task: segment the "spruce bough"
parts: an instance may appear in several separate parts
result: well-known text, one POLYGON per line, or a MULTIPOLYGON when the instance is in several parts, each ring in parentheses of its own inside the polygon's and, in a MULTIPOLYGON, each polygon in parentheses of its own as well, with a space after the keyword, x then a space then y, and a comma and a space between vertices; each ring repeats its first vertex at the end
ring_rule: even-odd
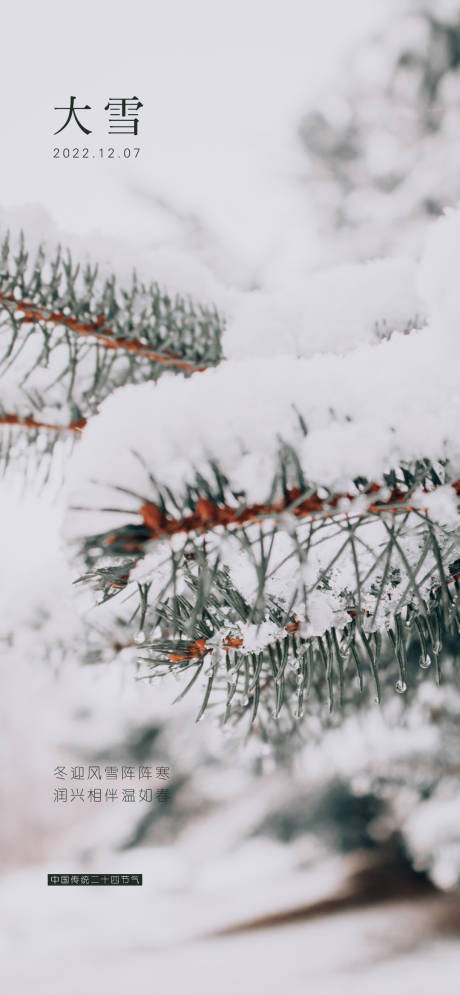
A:
MULTIPOLYGON (((285 715, 297 723, 306 712, 333 710, 373 697, 379 701, 389 684, 401 695, 430 673, 456 680, 455 655, 459 622, 460 550, 458 520, 437 518, 433 494, 447 492, 458 504, 460 469, 446 457, 408 459, 383 471, 378 479, 351 475, 345 491, 307 475, 300 443, 283 437, 282 426, 272 452, 272 473, 264 500, 254 500, 250 488, 237 487, 218 453, 211 452, 175 486, 157 476, 142 448, 130 454, 140 464, 146 487, 101 481, 114 500, 99 509, 118 516, 123 523, 98 532, 84 526, 86 505, 73 505, 68 514, 79 517, 77 552, 84 569, 78 581, 91 583, 104 602, 130 589, 138 592, 130 632, 150 676, 174 672, 185 676, 181 696, 199 680, 204 690, 198 719, 211 704, 219 707, 222 722, 246 719, 262 728, 285 715), (241 586, 235 564, 245 570, 241 586), (280 559, 280 536, 287 549, 280 559), (322 618, 311 621, 320 608, 322 618)), ((0 369, 6 389, 0 415, 5 464, 22 433, 27 439, 26 453, 45 437, 39 449, 51 453, 60 437, 70 436, 84 447, 89 424, 105 400, 121 387, 157 381, 165 371, 184 378, 201 376, 224 360, 223 321, 216 310, 133 280, 129 290, 119 289, 115 279, 100 281, 96 267, 81 268, 59 249, 48 263, 42 249, 31 261, 22 238, 15 253, 4 239, 0 275, 0 331, 3 347, 0 369)), ((296 407, 297 439, 309 438, 309 422, 296 407)))

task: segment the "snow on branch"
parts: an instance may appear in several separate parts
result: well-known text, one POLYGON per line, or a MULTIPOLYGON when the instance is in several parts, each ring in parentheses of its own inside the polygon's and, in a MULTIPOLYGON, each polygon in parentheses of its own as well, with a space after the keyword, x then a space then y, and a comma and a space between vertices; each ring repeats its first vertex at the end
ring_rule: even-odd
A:
MULTIPOLYGON (((460 309, 453 258, 459 245, 459 214, 445 217, 432 236, 421 265, 420 294, 429 324, 340 354, 280 355, 226 362, 189 380, 164 377, 159 385, 126 386, 106 400, 88 428, 74 463, 67 531, 78 544, 88 579, 102 591, 103 601, 121 591, 138 591, 137 639, 153 672, 193 670, 189 685, 206 676, 201 715, 216 693, 225 703, 225 719, 249 712, 251 722, 260 721, 260 707, 276 717, 285 708, 301 714, 310 693, 342 702, 356 679, 361 690, 368 674, 380 699, 382 674, 393 673, 396 690, 405 692, 415 652, 424 671, 432 661, 439 681, 443 646, 459 626, 460 524, 459 506, 460 478, 458 348, 456 334, 460 309)), ((369 299, 364 294, 362 328, 369 327, 369 299)))
POLYGON ((172 296, 155 284, 144 285, 134 274, 130 288, 119 288, 115 277, 100 279, 97 266, 74 264, 70 255, 59 248, 48 260, 42 248, 30 259, 22 235, 17 246, 12 248, 8 234, 2 244, 0 255, 0 360, 1 394, 0 425, 27 430, 29 442, 34 442, 37 428, 60 437, 63 432, 78 434, 103 399, 122 384, 156 380, 166 369, 189 375, 220 361, 222 322, 217 311, 176 295, 172 296))
MULTIPOLYGON (((299 715, 311 690, 316 698, 326 688, 330 704, 344 699, 356 679, 361 689, 369 676, 380 699, 382 674, 392 673, 396 691, 406 691, 415 652, 423 670, 431 664, 439 681, 442 649, 459 625, 460 525, 459 505, 460 477, 458 347, 452 332, 457 296, 442 265, 443 293, 434 276, 425 299, 430 325, 337 355, 283 356, 224 362, 193 380, 164 377, 158 386, 125 387, 111 396, 89 426, 74 463, 67 531, 79 545, 87 576, 108 598, 120 591, 139 593, 138 639, 154 672, 193 670, 190 684, 206 675, 202 712, 216 694, 225 700, 225 719, 249 712, 251 722, 260 721, 260 706, 274 714, 295 707, 299 715)), ((444 221, 450 247, 452 219, 444 221)))

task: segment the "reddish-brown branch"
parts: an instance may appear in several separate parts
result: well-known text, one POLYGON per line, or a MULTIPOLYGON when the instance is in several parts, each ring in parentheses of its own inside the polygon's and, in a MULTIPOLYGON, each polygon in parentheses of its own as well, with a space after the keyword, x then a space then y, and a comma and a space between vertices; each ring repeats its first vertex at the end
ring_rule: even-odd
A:
POLYGON ((67 425, 58 425, 39 421, 31 417, 22 417, 15 414, 5 413, 0 415, 0 425, 14 426, 33 429, 37 430, 42 429, 52 431, 59 433, 71 432, 77 434, 81 433, 86 424, 86 419, 82 418, 74 421, 67 425))
MULTIPOLYGON (((273 517, 288 512, 297 518, 306 518, 322 512, 326 518, 349 513, 338 505, 345 499, 353 501, 353 494, 338 494, 330 498, 320 498, 317 493, 300 501, 302 492, 297 488, 292 488, 283 499, 269 505, 259 504, 248 505, 241 509, 216 504, 210 499, 200 498, 197 502, 194 512, 182 518, 175 518, 166 514, 154 504, 146 503, 141 506, 140 515, 152 538, 162 538, 181 533, 204 532, 220 527, 241 526, 263 517, 273 517)), ((358 517, 390 511, 395 514, 404 511, 410 512, 417 509, 407 502, 407 492, 395 488, 385 500, 377 500, 369 505, 365 512, 358 513, 358 517)), ((368 495, 376 493, 382 489, 378 484, 372 482, 364 493, 368 495)), ((458 495, 460 492, 460 479, 451 485, 458 495)))
POLYGON ((67 327, 79 335, 94 339, 103 344, 107 349, 116 350, 123 350, 172 368, 192 373, 205 370, 207 366, 198 366, 173 353, 167 351, 163 353, 155 352, 139 340, 116 337, 113 329, 105 326, 105 315, 100 315, 95 322, 83 323, 73 317, 27 301, 18 300, 12 295, 7 295, 0 292, 0 306, 3 301, 5 307, 14 312, 22 312, 24 316, 23 320, 29 322, 44 321, 67 327))
MULTIPOLYGON (((167 515, 157 506, 152 503, 145 503, 138 509, 148 533, 147 537, 133 539, 129 537, 122 546, 122 533, 109 534, 105 538, 106 545, 116 544, 120 551, 138 552, 142 555, 144 543, 153 539, 163 539, 180 533, 207 532, 217 527, 240 526, 264 517, 276 516, 283 513, 289 513, 299 518, 312 516, 324 512, 323 519, 332 518, 336 515, 342 515, 348 518, 350 513, 337 506, 342 499, 353 500, 353 496, 348 494, 338 494, 329 499, 322 499, 316 493, 300 503, 301 491, 297 488, 292 488, 283 500, 267 505, 256 504, 244 507, 241 511, 224 505, 220 506, 208 499, 200 498, 195 507, 195 512, 181 519, 167 515)), ((403 511, 410 512, 415 510, 427 512, 426 508, 413 506, 405 502, 408 493, 395 487, 385 501, 376 501, 368 506, 365 512, 357 513, 357 518, 363 518, 369 512, 376 515, 388 510, 394 515, 403 511)), ((363 494, 374 494, 382 490, 382 486, 376 483, 371 483, 363 494)), ((112 582, 112 587, 125 587, 129 580, 129 572, 116 582, 112 582)), ((460 496, 460 479, 450 485, 460 496)), ((351 617, 356 617, 356 612, 350 608, 349 613, 351 617)), ((454 582, 458 577, 452 577, 448 583, 454 582)))

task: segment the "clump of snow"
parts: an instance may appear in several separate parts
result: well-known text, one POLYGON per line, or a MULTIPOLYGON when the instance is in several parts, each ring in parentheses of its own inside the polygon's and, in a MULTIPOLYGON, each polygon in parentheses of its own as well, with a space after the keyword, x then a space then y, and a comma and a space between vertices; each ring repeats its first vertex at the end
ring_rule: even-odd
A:
POLYGON ((404 829, 409 845, 419 865, 428 867, 432 878, 438 887, 447 889, 457 887, 460 876, 460 843, 458 837, 458 830, 460 807, 458 796, 451 797, 450 786, 445 784, 439 786, 433 797, 423 801, 418 805, 407 820, 404 829))
MULTIPOLYGON (((74 459, 70 490, 72 503, 94 508, 109 507, 136 513, 148 486, 145 466, 160 483, 181 497, 197 471, 209 476, 209 458, 216 460, 235 491, 244 490, 249 502, 267 501, 270 492, 281 440, 294 446, 307 480, 341 490, 357 474, 373 478, 404 460, 450 458, 455 464, 460 458, 460 446, 456 429, 460 412, 457 367, 448 345, 441 349, 436 335, 429 328, 406 335, 396 335, 375 347, 365 346, 344 356, 321 356, 299 360, 292 356, 227 362, 187 380, 165 374, 157 386, 151 383, 121 388, 109 397, 87 427, 74 459), (114 502, 113 487, 129 488, 133 495, 119 491, 114 502), (304 436, 302 421, 309 430, 304 436)), ((88 513, 80 522, 85 533, 94 526, 88 513)), ((104 512, 104 523, 119 524, 119 516, 104 512)))
POLYGON ((434 491, 426 493, 419 488, 411 498, 411 505, 426 509, 430 517, 442 525, 447 525, 457 524, 458 520, 458 499, 454 488, 449 486, 438 486, 434 491))
POLYGON ((257 624, 247 623, 241 625, 239 632, 243 640, 243 651, 249 653, 258 653, 268 644, 274 641, 284 635, 274 623, 267 621, 257 624))
POLYGON ((288 352, 301 356, 310 356, 316 353, 345 353, 365 342, 376 342, 395 330, 402 331, 422 321, 423 310, 416 284, 417 266, 411 258, 376 259, 365 263, 337 266, 311 276, 301 286, 283 287, 283 294, 258 290, 238 296, 234 302, 224 337, 223 347, 226 358, 236 358, 281 354, 288 352))

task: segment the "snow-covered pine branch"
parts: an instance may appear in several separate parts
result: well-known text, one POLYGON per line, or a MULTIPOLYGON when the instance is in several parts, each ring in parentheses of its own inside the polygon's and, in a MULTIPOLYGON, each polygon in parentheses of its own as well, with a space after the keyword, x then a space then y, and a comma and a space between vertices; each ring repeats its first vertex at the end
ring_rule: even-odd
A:
MULTIPOLYGON (((86 430, 74 463, 68 531, 78 537, 88 576, 104 591, 104 597, 138 584, 141 600, 136 622, 148 661, 158 669, 192 670, 194 680, 205 667, 207 679, 203 708, 215 690, 226 701, 226 716, 247 711, 255 718, 262 692, 276 711, 295 702, 300 714, 309 687, 327 687, 330 699, 344 696, 352 679, 362 683, 364 669, 370 670, 379 695, 379 655, 383 637, 393 643, 392 673, 397 690, 405 691, 414 644, 423 669, 434 659, 437 676, 444 638, 458 626, 460 448, 458 433, 460 406, 457 328, 460 310, 455 268, 460 249, 460 215, 452 212, 435 228, 420 269, 420 290, 428 320, 426 327, 354 347, 344 355, 278 356, 224 362, 188 381, 165 376, 159 385, 126 386, 109 397, 86 430)), ((355 321, 369 309, 369 297, 355 294, 355 321)))
POLYGON ((102 280, 97 266, 74 264, 70 254, 60 248, 48 258, 41 246, 33 257, 29 255, 22 235, 13 248, 8 234, 4 239, 0 254, 0 331, 1 353, 0 442, 2 455, 6 458, 23 450, 26 456, 29 443, 40 439, 40 451, 51 451, 57 439, 78 436, 102 400, 120 385, 155 380, 167 369, 187 375, 220 361, 222 322, 216 310, 165 291, 155 284, 144 285, 134 274, 130 287, 120 288, 114 276, 102 280))

